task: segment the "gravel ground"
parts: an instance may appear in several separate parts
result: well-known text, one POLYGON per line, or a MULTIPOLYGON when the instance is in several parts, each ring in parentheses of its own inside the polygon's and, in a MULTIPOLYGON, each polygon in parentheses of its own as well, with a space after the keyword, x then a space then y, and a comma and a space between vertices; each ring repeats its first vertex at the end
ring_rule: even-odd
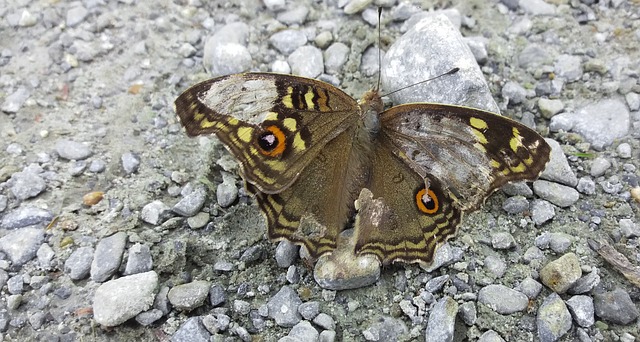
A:
POLYGON ((0 325, 1 340, 94 341, 395 341, 634 341, 640 337, 637 266, 640 261, 640 82, 640 5, 634 0, 521 0, 450 2, 345 1, 247 0, 232 4, 215 1, 0 1, 0 325), (456 238, 439 250, 437 262, 427 270, 412 264, 364 269, 364 284, 350 282, 358 271, 346 268, 346 282, 333 276, 315 279, 313 266, 298 258, 298 249, 286 243, 274 244, 264 239, 265 223, 253 199, 247 195, 237 174, 237 165, 215 138, 188 139, 174 116, 172 102, 185 88, 208 77, 250 70, 283 72, 317 78, 335 84, 357 98, 375 84, 378 66, 377 6, 383 6, 382 34, 384 89, 395 90, 393 60, 408 69, 399 82, 414 83, 445 71, 472 55, 468 75, 480 75, 481 82, 447 85, 433 82, 393 101, 450 101, 447 96, 510 116, 540 131, 553 148, 552 159, 540 181, 510 185, 490 197, 483 209, 466 216, 456 238), (607 243, 632 263, 626 278, 588 244, 607 243), (448 38, 426 40, 444 32, 448 38))

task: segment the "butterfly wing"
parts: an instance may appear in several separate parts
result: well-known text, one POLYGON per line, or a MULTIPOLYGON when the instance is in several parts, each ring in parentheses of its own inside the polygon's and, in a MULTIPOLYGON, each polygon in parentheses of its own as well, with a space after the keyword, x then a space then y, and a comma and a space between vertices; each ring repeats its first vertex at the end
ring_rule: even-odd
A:
POLYGON ((453 204, 453 200, 438 179, 433 177, 424 178, 409 167, 403 159, 392 152, 393 146, 386 136, 380 136, 374 152, 370 189, 374 199, 369 200, 360 195, 358 212, 355 225, 355 253, 374 254, 385 264, 395 261, 401 261, 409 263, 418 262, 430 263, 433 259, 434 252, 439 245, 454 235, 461 218, 461 210, 453 204))
POLYGON ((351 127, 329 142, 303 170, 297 180, 288 188, 277 194, 269 194, 261 192, 255 192, 258 204, 266 216, 268 223, 268 236, 272 241, 287 240, 299 245, 304 245, 311 256, 316 258, 335 249, 339 234, 352 217, 354 201, 361 187, 357 185, 359 177, 366 178, 358 164, 353 162, 352 156, 357 153, 352 143, 356 127, 351 127))
POLYGON ((449 192, 459 207, 465 210, 476 209, 495 190, 507 182, 521 180, 533 180, 542 172, 549 159, 550 147, 538 133, 520 123, 493 113, 472 108, 441 104, 429 104, 425 103, 396 106, 382 113, 380 118, 383 133, 394 147, 394 153, 405 161, 407 165, 424 178, 441 180, 443 189, 449 192))
POLYGON ((176 112, 189 137, 214 133, 240 162, 243 179, 263 193, 278 193, 290 186, 304 169, 327 143, 358 119, 358 106, 355 100, 340 90, 324 82, 295 76, 264 73, 245 73, 214 78, 195 85, 183 92, 175 101, 176 112))

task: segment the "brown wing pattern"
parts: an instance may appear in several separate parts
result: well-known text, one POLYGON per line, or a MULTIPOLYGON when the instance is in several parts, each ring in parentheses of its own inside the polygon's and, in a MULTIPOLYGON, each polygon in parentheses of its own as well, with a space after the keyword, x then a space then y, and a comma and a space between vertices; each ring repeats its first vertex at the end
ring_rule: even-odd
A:
POLYGON ((477 208, 489 194, 504 184, 511 181, 535 179, 541 173, 549 159, 550 147, 541 136, 529 128, 513 120, 488 112, 471 108, 450 105, 425 103, 396 106, 382 113, 381 120, 383 131, 395 147, 394 153, 406 160, 408 165, 422 176, 446 181, 443 187, 453 195, 462 209, 468 210, 477 208))

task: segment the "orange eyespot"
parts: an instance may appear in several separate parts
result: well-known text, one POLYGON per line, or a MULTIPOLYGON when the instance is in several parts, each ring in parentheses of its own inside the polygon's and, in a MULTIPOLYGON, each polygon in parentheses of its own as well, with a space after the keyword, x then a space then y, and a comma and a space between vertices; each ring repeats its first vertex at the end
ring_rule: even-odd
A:
POLYGON ((416 194, 416 205, 420 211, 426 214, 433 214, 437 212, 439 208, 439 203, 438 199, 436 195, 432 190, 428 190, 428 193, 425 188, 421 188, 416 194))
POLYGON ((281 155, 284 151, 286 146, 286 140, 284 132, 278 127, 274 125, 265 128, 264 132, 259 135, 257 143, 260 149, 261 153, 267 156, 274 157, 281 155))

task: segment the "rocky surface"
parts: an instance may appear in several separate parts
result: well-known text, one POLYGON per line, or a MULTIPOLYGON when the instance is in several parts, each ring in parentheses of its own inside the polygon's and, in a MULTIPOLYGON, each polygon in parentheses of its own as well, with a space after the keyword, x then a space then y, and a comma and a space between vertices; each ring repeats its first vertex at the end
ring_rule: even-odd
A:
POLYGON ((353 0, 341 1, 247 0, 231 3, 199 1, 0 1, 0 339, 8 341, 157 341, 464 341, 633 341, 639 339, 639 290, 587 246, 587 239, 606 239, 635 265, 640 264, 640 111, 639 64, 640 15, 637 2, 620 0, 450 1, 424 6, 426 2, 353 0), (388 92, 438 75, 459 66, 459 75, 442 77, 393 94, 393 102, 430 101, 463 104, 499 112, 538 130, 552 147, 552 158, 538 182, 510 184, 489 198, 481 210, 465 216, 457 236, 438 250, 432 266, 397 264, 381 267, 367 257, 337 260, 328 258, 314 268, 300 248, 287 242, 271 243, 264 238, 265 222, 238 175, 238 165, 214 138, 188 139, 175 118, 172 103, 182 90, 209 77, 250 70, 292 73, 326 81, 357 97, 376 85, 378 72, 383 71, 382 89, 388 92), (380 40, 377 31, 377 5, 383 6, 380 40), (366 261, 366 267, 354 272, 352 267, 366 261))

